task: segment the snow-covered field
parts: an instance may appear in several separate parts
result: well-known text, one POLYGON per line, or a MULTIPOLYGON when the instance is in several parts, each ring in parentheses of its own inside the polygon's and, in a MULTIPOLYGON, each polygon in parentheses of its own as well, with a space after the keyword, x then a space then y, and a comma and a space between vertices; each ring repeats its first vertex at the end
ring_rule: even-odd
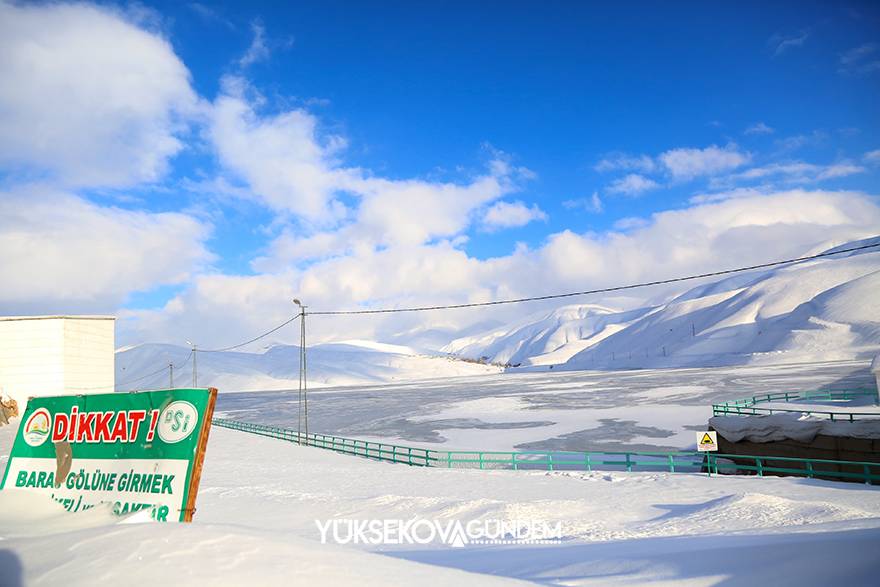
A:
MULTIPOLYGON (((666 450, 694 447, 696 430, 704 430, 712 414, 711 404, 769 392, 838 389, 874 388, 874 382, 867 360, 811 364, 702 369, 641 370, 637 371, 512 373, 378 386, 361 386, 310 391, 310 430, 362 438, 374 438, 444 449, 510 450, 515 448, 542 450, 666 450)), ((270 392, 224 395, 222 388, 217 409, 220 416, 260 423, 295 427, 297 419, 296 392, 270 392)))
MULTIPOLYGON (((880 488, 805 479, 708 476, 695 473, 555 472, 424 469, 375 462, 216 427, 211 433, 195 521, 192 525, 140 523, 137 515, 122 522, 97 508, 83 514, 47 513, 55 505, 15 491, 0 491, 0 585, 96 584, 122 580, 127 584, 259 585, 298 582, 322 585, 489 585, 528 582, 551 585, 662 584, 771 584, 822 585, 841 580, 851 585, 873 585, 880 570, 880 488), (439 541, 426 544, 323 544, 318 524, 334 520, 426 520, 439 524, 493 521, 516 525, 524 519, 562 525, 561 544, 468 544, 459 549, 439 541)), ((706 428, 712 402, 783 390, 866 388, 874 383, 866 361, 798 365, 603 372, 520 373, 314 390, 310 398, 311 430, 446 448, 510 449, 514 447, 606 450, 689 447, 694 443, 694 430, 706 428)), ((296 393, 279 391, 220 395, 217 415, 270 424, 293 425, 296 419, 296 393)), ((0 427, 0 467, 5 467, 14 429, 0 427)))
MULTIPOLYGON (((547 585, 678 584, 868 585, 875 584, 880 565, 875 549, 880 540, 880 489, 866 486, 799 479, 706 477, 698 474, 633 473, 561 473, 427 469, 379 463, 215 427, 211 434, 194 524, 116 524, 104 513, 38 515, 15 492, 0 492, 0 585, 92 585, 118 581, 128 585, 182 584, 223 585, 313 584, 318 585, 502 585, 528 581, 547 585), (316 519, 405 519, 414 518, 445 521, 538 519, 563 525, 561 545, 466 545, 460 549, 442 544, 384 546, 321 544, 316 519)), ((12 431, 0 428, 0 453, 8 453, 12 431)))

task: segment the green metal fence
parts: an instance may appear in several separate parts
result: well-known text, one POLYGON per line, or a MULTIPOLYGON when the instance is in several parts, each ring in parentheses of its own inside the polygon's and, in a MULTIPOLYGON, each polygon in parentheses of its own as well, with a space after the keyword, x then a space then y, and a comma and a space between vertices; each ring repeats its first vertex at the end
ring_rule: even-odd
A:
POLYGON ((602 452, 578 451, 441 451, 321 434, 303 434, 288 428, 215 418, 212 424, 219 426, 333 451, 383 461, 418 466, 487 470, 535 470, 558 471, 570 470, 587 471, 663 471, 672 473, 703 472, 708 474, 792 475, 823 479, 856 481, 872 484, 880 481, 880 463, 782 457, 690 452, 602 452))
POLYGON ((743 415, 771 415, 775 413, 799 413, 828 418, 833 421, 847 421, 852 422, 857 419, 874 418, 880 417, 880 413, 854 410, 845 412, 816 409, 804 406, 803 408, 757 407, 757 404, 774 402, 819 401, 843 401, 867 397, 878 398, 878 391, 865 389, 840 391, 780 392, 756 395, 748 398, 712 405, 714 416, 743 415))
POLYGON ((425 449, 323 434, 304 434, 288 428, 251 423, 225 419, 213 418, 212 423, 217 426, 251 433, 296 443, 302 445, 326 449, 341 453, 364 457, 377 460, 399 463, 416 466, 428 466, 434 458, 429 455, 432 451, 425 449))
POLYGON ((880 480, 880 462, 847 461, 770 456, 736 455, 707 453, 707 468, 710 473, 721 474, 739 474, 743 472, 763 476, 776 474, 801 476, 824 479, 856 481, 872 484, 880 480))
POLYGON ((648 471, 691 472, 700 471, 704 464, 703 454, 694 452, 602 452, 580 451, 432 451, 432 466, 452 468, 531 470, 603 470, 648 471))

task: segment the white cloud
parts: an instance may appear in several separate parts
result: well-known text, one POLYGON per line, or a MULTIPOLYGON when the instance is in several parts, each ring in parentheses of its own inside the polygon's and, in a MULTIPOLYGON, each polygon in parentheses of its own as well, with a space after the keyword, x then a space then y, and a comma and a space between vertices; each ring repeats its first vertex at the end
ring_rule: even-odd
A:
POLYGON ((806 146, 822 144, 828 137, 825 132, 816 130, 808 134, 801 134, 775 140, 774 142, 780 151, 787 152, 798 150, 806 146))
POLYGON ((819 173, 816 178, 821 181, 828 179, 843 177, 864 172, 866 171, 863 167, 847 162, 840 162, 826 166, 819 173))
POLYGON ((658 183, 646 177, 636 174, 630 174, 622 178, 612 181, 606 189, 607 192, 613 194, 617 193, 632 196, 636 196, 646 192, 660 187, 658 183))
POLYGON ((235 25, 218 11, 217 9, 198 2, 189 2, 186 6, 204 21, 212 24, 217 23, 230 30, 235 30, 235 25))
POLYGON ((811 33, 809 29, 805 29, 796 34, 785 36, 778 34, 774 35, 768 42, 774 47, 774 58, 791 49, 801 47, 807 40, 810 36, 811 33))
POLYGON ((297 261, 338 256, 353 253, 365 254, 378 248, 393 246, 417 246, 437 238, 455 237, 471 225, 475 212, 486 204, 517 190, 517 180, 524 173, 501 160, 493 160, 487 173, 463 184, 430 182, 419 180, 390 180, 378 178, 351 178, 348 184, 351 192, 361 197, 360 205, 350 213, 351 220, 340 226, 317 232, 288 229, 270 244, 267 254, 254 260, 253 267, 259 271, 278 271, 297 261))
POLYGON ((253 34, 253 38, 248 48, 242 57, 238 61, 239 66, 243 68, 247 67, 257 62, 262 61, 268 58, 270 53, 265 37, 265 28, 260 20, 256 20, 251 23, 251 30, 253 34))
POLYGON ((204 244, 210 233, 210 227, 188 215, 177 213, 154 213, 99 206, 75 195, 35 187, 21 188, 0 194, 0 301, 6 311, 63 313, 75 311, 113 312, 131 293, 150 290, 159 285, 183 283, 213 259, 204 244))
POLYGON ((650 224, 647 219, 638 217, 625 217, 615 221, 613 226, 616 231, 626 231, 638 228, 642 228, 650 224))
POLYGON ((0 164, 33 177, 51 177, 75 186, 124 186, 159 180, 166 171, 169 159, 184 147, 179 139, 184 121, 197 112, 197 98, 190 85, 189 73, 166 40, 125 21, 119 13, 85 4, 55 4, 15 5, 0 3, 0 92, 0 164))
POLYGON ((734 169, 748 163, 751 155, 739 151, 735 145, 729 145, 723 148, 713 145, 703 149, 691 148, 680 148, 667 151, 661 154, 658 158, 675 179, 686 180, 701 176, 709 176, 734 169))
POLYGON ((880 58, 878 58, 877 53, 880 48, 877 43, 867 43, 853 48, 840 55, 838 72, 848 75, 861 74, 867 74, 880 71, 880 58))
MULTIPOLYGON (((624 221, 614 231, 578 234, 568 230, 554 234, 535 250, 520 245, 510 255, 484 260, 473 258, 450 242, 360 250, 314 263, 298 272, 289 269, 256 276, 204 276, 160 312, 134 314, 128 327, 143 338, 160 338, 166 333, 204 332, 204 337, 218 344, 235 343, 292 315, 289 299, 296 294, 317 309, 456 303, 545 294, 675 276, 719 269, 719 258, 732 261, 725 266, 753 264, 792 256, 875 234, 880 221, 880 207, 872 197, 852 192, 790 190, 771 194, 743 193, 723 200, 657 213, 647 218, 624 221)), ((351 318, 316 317, 309 326, 313 342, 356 337, 388 339, 399 333, 434 328, 462 328, 490 317, 505 320, 542 307, 533 305, 483 310, 351 318)), ((273 340, 296 341, 296 331, 281 332, 273 340)), ((655 296, 658 291, 633 292, 633 296, 655 296)))
POLYGON ((635 156, 622 153, 611 153, 602 158, 594 167, 595 170, 601 172, 616 171, 620 170, 625 171, 637 171, 643 173, 652 173, 656 168, 656 164, 652 158, 646 155, 641 155, 635 156))
POLYGON ((749 126, 745 129, 744 134, 749 135, 756 135, 773 134, 776 130, 762 122, 759 122, 749 126))
POLYGON ((862 156, 865 162, 871 165, 880 165, 880 149, 867 152, 862 156))
POLYGON ((601 213, 604 208, 603 203, 598 193, 594 191, 590 198, 584 198, 568 200, 563 201, 562 204, 566 209, 574 209, 581 208, 589 212, 597 213, 601 213))
POLYGON ((844 177, 865 172, 865 168, 848 161, 844 160, 832 164, 824 165, 813 164, 800 161, 792 161, 784 163, 775 163, 751 168, 739 173, 713 179, 710 184, 714 189, 734 186, 740 183, 759 180, 764 181, 774 180, 787 184, 799 184, 814 183, 832 179, 844 177))
POLYGON ((334 135, 319 136, 317 119, 305 110, 293 110, 267 117, 260 117, 245 95, 250 89, 241 78, 226 78, 223 83, 224 91, 217 99, 211 112, 208 133, 223 166, 249 184, 257 198, 276 211, 292 213, 314 222, 326 222, 335 220, 345 212, 334 198, 345 174, 357 172, 337 168, 336 154, 346 143, 341 137, 334 135))
POLYGON ((341 255, 353 251, 400 245, 414 246, 438 238, 456 237, 474 222, 477 211, 493 201, 518 190, 520 183, 534 176, 528 169, 512 165, 503 153, 495 152, 486 172, 463 182, 444 182, 419 179, 387 179, 360 168, 345 166, 341 157, 347 142, 341 136, 322 133, 317 118, 305 110, 297 109, 264 116, 257 112, 261 97, 247 97, 253 92, 241 78, 226 78, 222 95, 215 102, 208 133, 223 166, 252 190, 252 198, 279 213, 282 232, 269 246, 266 253, 253 262, 254 269, 275 271, 293 262, 341 255))
POLYGON ((498 201, 486 210, 482 220, 483 227, 489 231, 506 228, 510 228, 523 226, 535 220, 547 220, 547 215, 535 204, 530 207, 520 201, 509 202, 505 201, 498 201))

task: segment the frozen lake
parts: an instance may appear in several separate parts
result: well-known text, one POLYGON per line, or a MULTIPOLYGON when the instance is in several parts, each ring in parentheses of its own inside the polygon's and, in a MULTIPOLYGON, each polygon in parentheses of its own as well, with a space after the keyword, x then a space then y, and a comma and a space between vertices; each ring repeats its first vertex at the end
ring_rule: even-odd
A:
MULTIPOLYGON (((719 368, 589 372, 512 373, 384 385, 318 389, 309 393, 310 431, 362 438, 372 438, 443 449, 521 450, 669 450, 694 448, 694 431, 706 429, 712 403, 747 397, 755 394, 784 391, 873 389, 875 384, 865 361, 849 361, 812 364, 745 366, 719 368)), ((222 394, 222 389, 217 408, 217 416, 296 428, 297 417, 297 390, 222 394)))

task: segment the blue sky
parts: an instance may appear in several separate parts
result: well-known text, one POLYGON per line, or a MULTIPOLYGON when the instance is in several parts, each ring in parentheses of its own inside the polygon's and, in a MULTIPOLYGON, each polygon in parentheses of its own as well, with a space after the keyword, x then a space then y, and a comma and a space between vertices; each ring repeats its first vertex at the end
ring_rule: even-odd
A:
MULTIPOLYGON (((29 231, 6 224, 7 238, 16 235, 15 262, 49 275, 55 267, 87 267, 88 284, 68 289, 49 280, 28 286, 18 273, 5 278, 22 283, 0 301, 7 312, 84 310, 121 313, 132 338, 166 338, 185 316, 201 329, 217 315, 246 314, 234 328, 218 328, 215 337, 234 336, 284 315, 284 310, 265 311, 290 293, 308 292, 334 306, 456 301, 555 290, 718 266, 721 257, 758 262, 879 231, 874 215, 880 165, 880 6, 873 2, 683 3, 458 2, 180 3, 88 5, 2 4, 9 29, 5 78, 17 80, 0 99, 0 178, 10 201, 7 218, 28 217, 29 231), (132 240, 112 256, 100 239, 61 238, 77 224, 107 222, 132 240), (38 207, 75 209, 68 221, 37 222, 38 207), (645 249, 665 251, 648 260, 632 256, 645 249), (688 231, 710 235, 705 242, 681 238, 688 231), (37 58, 27 50, 41 39, 46 51, 37 58), (727 218, 728 225, 707 227, 706 217, 727 218), (800 205, 812 209, 814 217, 793 214, 800 205), (691 249, 705 249, 704 257, 689 259, 691 249), (97 276, 94 259, 109 272, 97 276)), ((402 328, 459 327, 455 324, 396 324, 362 329, 363 336, 393 335, 402 328)))
MULTIPOLYGON (((253 42, 252 23, 262 23, 272 57, 249 68, 249 78, 276 102, 267 109, 305 102, 330 129, 341 129, 351 142, 345 161, 398 178, 420 176, 455 178, 478 169, 487 158, 486 144, 503 151, 538 175, 517 196, 546 210, 549 219, 512 230, 472 234, 466 250, 479 258, 507 254, 518 240, 537 245, 547 234, 568 228, 579 231, 609 229, 621 217, 640 216, 686 203, 697 187, 689 182, 658 190, 641 198, 605 197, 604 189, 613 177, 593 167, 610 152, 656 154, 674 147, 736 144, 767 162, 807 157, 829 162, 874 149, 880 123, 877 106, 879 75, 841 75, 840 55, 878 39, 880 8, 874 3, 771 3, 599 5, 567 2, 544 3, 386 3, 381 9, 367 3, 323 2, 288 6, 266 3, 158 8, 171 24, 173 45, 193 73, 194 84, 204 96, 216 95, 219 79, 253 42), (598 191, 604 205, 603 215, 563 208, 564 201, 590 197, 598 191), (781 140, 820 133, 795 153, 781 146, 781 140), (743 134, 746 129, 761 122, 775 129, 772 134, 743 134)), ((864 184, 865 177, 835 182, 844 187, 864 184)))

